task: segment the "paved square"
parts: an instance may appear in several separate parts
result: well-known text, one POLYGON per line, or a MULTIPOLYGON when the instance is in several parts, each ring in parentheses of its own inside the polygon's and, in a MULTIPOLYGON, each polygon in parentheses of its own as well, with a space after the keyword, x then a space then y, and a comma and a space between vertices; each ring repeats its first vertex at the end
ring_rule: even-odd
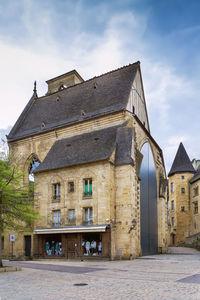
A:
POLYGON ((157 300, 162 299, 169 300, 184 300, 200 300, 200 255, 179 255, 172 254, 168 255, 157 255, 145 257, 131 261, 106 261, 102 262, 96 261, 91 262, 59 261, 53 261, 11 262, 22 266, 22 271, 5 273, 0 273, 0 300, 12 300, 65 299, 70 299, 74 300, 85 299, 91 300, 100 299, 142 299, 157 300))

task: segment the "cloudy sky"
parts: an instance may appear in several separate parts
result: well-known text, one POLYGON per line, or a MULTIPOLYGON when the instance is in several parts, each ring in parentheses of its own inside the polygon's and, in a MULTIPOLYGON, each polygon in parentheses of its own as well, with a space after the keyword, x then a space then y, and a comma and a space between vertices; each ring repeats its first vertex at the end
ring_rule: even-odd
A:
POLYGON ((200 57, 199 53, 200 45, 200 1, 196 0, 83 0, 20 0, 16 1, 8 0, 0 0, 0 64, 1 100, 0 128, 6 128, 10 125, 13 125, 32 94, 34 80, 37 80, 37 86, 39 97, 47 92, 46 80, 74 69, 78 71, 85 80, 108 71, 139 60, 141 65, 151 131, 152 135, 163 150, 167 171, 172 163, 178 146, 181 140, 185 146, 190 158, 200 158, 200 124, 199 120, 200 104, 200 57))

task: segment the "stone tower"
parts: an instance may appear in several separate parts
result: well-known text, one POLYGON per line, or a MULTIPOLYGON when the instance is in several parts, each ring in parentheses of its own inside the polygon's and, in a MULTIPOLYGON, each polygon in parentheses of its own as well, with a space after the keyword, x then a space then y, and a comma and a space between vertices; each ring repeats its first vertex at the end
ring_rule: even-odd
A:
POLYGON ((170 171, 168 175, 169 179, 169 203, 170 233, 170 241, 171 245, 176 245, 183 241, 186 237, 190 235, 189 229, 190 223, 190 215, 189 186, 188 181, 192 178, 195 171, 190 160, 186 151, 182 143, 180 143, 179 147, 170 171))

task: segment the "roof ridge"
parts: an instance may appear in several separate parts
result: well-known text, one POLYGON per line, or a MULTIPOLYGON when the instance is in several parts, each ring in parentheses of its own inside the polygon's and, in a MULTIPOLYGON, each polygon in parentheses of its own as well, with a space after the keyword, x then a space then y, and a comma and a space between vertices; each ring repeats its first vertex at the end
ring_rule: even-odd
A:
MULTIPOLYGON (((113 70, 107 72, 97 76, 95 76, 86 80, 84 80, 84 81, 68 87, 60 91, 56 91, 56 92, 50 94, 46 94, 42 96, 38 97, 38 99, 39 99, 51 96, 52 95, 59 93, 61 93, 67 90, 83 84, 93 80, 115 72, 129 67, 135 65, 140 65, 140 61, 137 61, 137 62, 123 66, 113 70)), ((59 77, 58 75, 57 77, 59 77)))

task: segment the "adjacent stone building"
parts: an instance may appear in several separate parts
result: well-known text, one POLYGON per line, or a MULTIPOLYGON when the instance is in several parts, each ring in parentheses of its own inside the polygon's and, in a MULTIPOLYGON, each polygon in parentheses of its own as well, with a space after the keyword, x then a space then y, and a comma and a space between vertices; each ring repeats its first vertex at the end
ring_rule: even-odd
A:
POLYGON ((190 161, 187 153, 182 143, 180 143, 179 147, 170 171, 168 175, 169 177, 169 203, 168 207, 169 211, 170 239, 170 245, 177 245, 190 239, 194 238, 200 234, 200 217, 199 212, 200 198, 199 194, 200 178, 199 161, 194 160, 190 161))
MULTIPOLYGON (((8 140, 10 151, 16 158, 26 175, 23 182, 35 181, 35 206, 42 218, 35 224, 33 234, 18 233, 14 246, 14 256, 21 256, 50 257, 54 256, 70 258, 94 256, 105 257, 112 259, 133 258, 142 254, 165 252, 167 248, 167 184, 162 151, 150 134, 149 124, 141 75, 140 62, 132 64, 85 81, 75 70, 47 81, 48 91, 44 97, 37 97, 36 85, 33 95, 8 136, 8 140)), ((5 232, 4 239, 4 255, 10 255, 11 247, 9 240, 9 235, 5 232)))

